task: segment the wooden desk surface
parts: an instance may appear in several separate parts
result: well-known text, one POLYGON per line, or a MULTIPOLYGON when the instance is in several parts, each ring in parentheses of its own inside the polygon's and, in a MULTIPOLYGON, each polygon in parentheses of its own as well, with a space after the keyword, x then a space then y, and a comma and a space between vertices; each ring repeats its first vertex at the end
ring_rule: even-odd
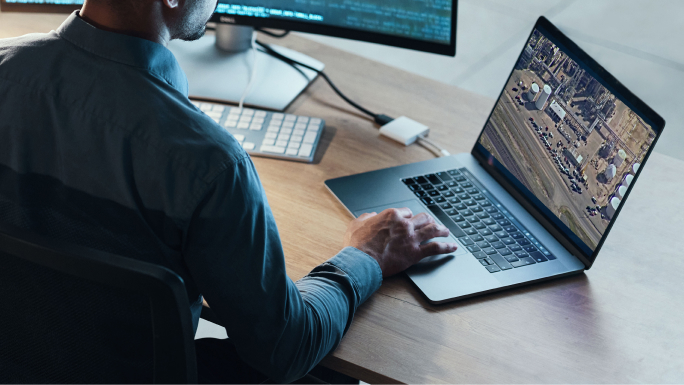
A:
MULTIPOLYGON (((386 280, 380 290, 357 313, 353 325, 336 351, 324 360, 325 365, 371 383, 405 382, 410 383, 585 383, 684 382, 684 296, 683 263, 684 162, 657 153, 652 156, 593 268, 584 274, 443 305, 430 305, 403 274, 386 280)), ((350 215, 323 186, 326 179, 433 158, 432 154, 420 146, 403 147, 378 136, 377 127, 338 98, 320 78, 287 111, 324 118, 328 124, 314 165, 254 158, 279 227, 287 260, 288 274, 296 280, 338 251, 350 215)), ((393 116, 406 115, 431 126, 431 137, 453 153, 470 151, 494 102, 490 99, 426 79, 295 36, 277 42, 327 63, 326 72, 350 97, 370 109, 393 116)), ((65 15, 29 15, 0 13, 0 38, 55 29, 65 15)))

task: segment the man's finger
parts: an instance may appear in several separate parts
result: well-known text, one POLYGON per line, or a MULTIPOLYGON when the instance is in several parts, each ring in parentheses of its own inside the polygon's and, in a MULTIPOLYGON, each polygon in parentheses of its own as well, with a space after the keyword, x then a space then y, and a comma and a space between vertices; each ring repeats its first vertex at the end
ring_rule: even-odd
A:
POLYGON ((421 252, 423 258, 430 256, 449 253, 456 251, 458 247, 457 243, 435 242, 431 242, 420 246, 421 252))
POLYGON ((424 212, 422 212, 412 217, 411 219, 412 223, 413 221, 414 229, 419 229, 425 226, 430 224, 435 223, 435 222, 434 218, 430 215, 424 212))
POLYGON ((362 221, 366 220, 367 219, 376 215, 378 214, 376 212, 372 212, 370 213, 364 213, 357 217, 357 220, 362 221))
POLYGON ((406 207, 402 207, 404 208, 391 208, 384 210, 380 215, 384 214, 394 218, 395 219, 407 218, 411 218, 413 215, 412 211, 408 208, 406 207))
POLYGON ((436 223, 432 223, 424 226, 416 231, 416 237, 418 242, 423 242, 434 238, 443 237, 447 237, 449 234, 449 230, 442 225, 436 223))

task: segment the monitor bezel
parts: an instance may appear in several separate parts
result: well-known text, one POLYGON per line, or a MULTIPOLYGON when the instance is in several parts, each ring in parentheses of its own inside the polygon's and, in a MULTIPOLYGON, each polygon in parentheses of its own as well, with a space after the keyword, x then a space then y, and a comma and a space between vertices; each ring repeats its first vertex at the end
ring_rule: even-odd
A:
POLYGON ((378 33, 333 26, 271 18, 262 18, 214 13, 210 21, 218 23, 268 28, 309 33, 349 39, 374 43, 432 53, 450 56, 456 56, 456 37, 458 0, 453 0, 451 24, 451 44, 442 44, 378 33))
MULTIPOLYGON (((650 124, 656 135, 623 199, 593 252, 589 254, 571 238, 579 238, 570 231, 568 233, 556 223, 557 217, 550 218, 545 212, 552 213, 546 206, 535 204, 532 199, 537 199, 534 195, 521 189, 506 176, 507 170, 478 142, 487 127, 486 123, 480 133, 471 153, 485 170, 538 221, 569 251, 583 262, 587 270, 592 266, 615 222, 655 147, 661 135, 665 125, 664 119, 630 91, 620 82, 542 15, 536 22, 525 43, 526 45, 535 29, 541 29, 563 46, 566 51, 574 54, 584 67, 600 77, 610 91, 617 96, 631 109, 650 124)), ((524 51, 523 47, 499 96, 496 100, 486 121, 490 119, 505 89, 512 74, 524 51)))

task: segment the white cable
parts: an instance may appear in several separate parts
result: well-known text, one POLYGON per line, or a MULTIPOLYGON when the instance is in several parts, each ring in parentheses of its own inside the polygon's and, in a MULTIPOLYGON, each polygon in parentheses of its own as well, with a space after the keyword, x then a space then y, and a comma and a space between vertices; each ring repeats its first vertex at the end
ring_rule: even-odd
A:
POLYGON ((450 156, 449 152, 432 141, 423 136, 419 136, 417 140, 422 146, 439 156, 450 156), (438 151, 434 151, 432 148, 428 148, 428 147, 424 145, 427 144, 431 146, 435 149, 438 151))
POLYGON ((254 80, 256 76, 257 58, 258 57, 257 52, 256 44, 257 34, 256 29, 252 35, 251 44, 253 55, 253 59, 252 66, 248 83, 240 99, 239 104, 240 113, 242 113, 243 105, 244 101, 246 97, 249 93, 252 87, 254 80))

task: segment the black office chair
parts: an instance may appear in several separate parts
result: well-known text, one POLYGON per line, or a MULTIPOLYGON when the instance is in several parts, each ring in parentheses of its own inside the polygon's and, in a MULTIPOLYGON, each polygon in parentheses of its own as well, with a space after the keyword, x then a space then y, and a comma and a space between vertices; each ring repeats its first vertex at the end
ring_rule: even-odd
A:
POLYGON ((175 273, 163 267, 103 252, 23 235, 19 239, 0 232, 0 383, 197 383, 197 372, 192 323, 187 296, 182 279, 175 273))

